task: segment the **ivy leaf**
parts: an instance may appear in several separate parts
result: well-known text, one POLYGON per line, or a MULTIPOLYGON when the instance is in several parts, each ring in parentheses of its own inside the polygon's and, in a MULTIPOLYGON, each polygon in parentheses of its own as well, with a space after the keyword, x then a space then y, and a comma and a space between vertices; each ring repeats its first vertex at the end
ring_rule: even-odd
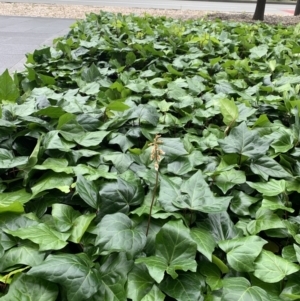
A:
POLYGON ((276 138, 277 139, 274 139, 271 145, 271 146, 275 151, 277 153, 284 153, 288 151, 294 147, 293 142, 293 138, 291 134, 288 132, 283 130, 276 133, 275 132, 276 138))
POLYGON ((33 195, 36 195, 41 192, 48 190, 54 189, 58 189, 62 191, 63 192, 67 193, 70 191, 70 187, 73 182, 73 178, 69 175, 62 173, 55 173, 51 171, 46 173, 39 179, 39 180, 31 189, 33 193, 33 195))
POLYGON ((1 104, 3 100, 9 101, 14 103, 17 99, 19 96, 19 90, 16 84, 10 75, 8 69, 7 69, 1 74, 0 79, 0 102, 1 104))
POLYGON ((68 254, 55 255, 49 255, 43 263, 32 268, 27 274, 33 276, 41 278, 59 284, 65 288, 67 292, 68 300, 80 301, 85 300, 89 300, 90 297, 96 293, 99 283, 99 272, 93 268, 92 269, 93 264, 86 254, 68 254))
POLYGON ((0 206, 0 213, 7 212, 11 212, 20 213, 24 212, 23 204, 27 203, 32 197, 33 196, 29 193, 24 190, 26 189, 22 189, 17 191, 4 193, 0 193, 0 197, 1 201, 0 206))
POLYGON ((293 274, 295 275, 290 276, 285 286, 280 295, 280 297, 284 300, 299 300, 300 296, 300 287, 298 279, 298 274, 293 274))
POLYGON ((168 165, 168 172, 172 173, 179 176, 183 175, 193 170, 193 166, 192 166, 190 161, 189 158, 185 157, 180 157, 182 158, 179 158, 175 161, 169 164, 168 165))
POLYGON ((15 275, 11 284, 10 285, 8 293, 1 298, 0 299, 2 301, 22 300, 31 301, 37 300, 42 301, 53 301, 57 300, 58 293, 58 289, 56 285, 42 279, 24 274, 15 275))
POLYGON ((124 153, 135 144, 125 135, 123 134, 118 133, 120 134, 114 134, 112 135, 112 139, 110 139, 109 144, 115 144, 119 145, 121 149, 124 153))
POLYGON ((96 214, 92 213, 90 214, 85 214, 81 215, 74 220, 73 225, 71 232, 71 234, 68 240, 74 243, 80 243, 82 237, 87 230, 89 226, 93 220, 96 216, 96 214))
POLYGON ((214 213, 226 211, 227 208, 232 197, 215 197, 208 185, 205 181, 201 171, 197 171, 193 176, 183 183, 181 187, 181 191, 189 196, 187 197, 173 200, 173 205, 179 208, 186 209, 208 213, 214 213))
POLYGON ((188 154, 183 145, 183 144, 179 138, 167 138, 161 137, 160 139, 162 142, 161 146, 160 144, 160 149, 165 153, 163 157, 168 159, 168 161, 173 161, 177 159, 177 158, 188 154))
POLYGON ((252 300, 269 301, 269 296, 267 292, 261 288, 256 286, 251 286, 250 282, 246 279, 241 277, 235 277, 231 278, 228 278, 223 280, 223 285, 224 285, 222 297, 221 301, 231 301, 235 300, 244 301, 252 300))
POLYGON ((127 298, 132 299, 132 301, 138 301, 142 299, 151 289, 153 286, 155 282, 153 278, 149 275, 148 271, 145 265, 141 264, 136 264, 133 269, 132 269, 128 275, 127 292, 127 298))
POLYGON ((184 273, 180 272, 178 277, 175 279, 168 277, 161 283, 159 287, 164 293, 173 298, 179 301, 191 301, 202 300, 204 296, 203 297, 202 289, 204 285, 204 280, 202 276, 198 273, 186 272, 184 273))
POLYGON ((98 289, 97 298, 101 300, 127 301, 126 295, 125 286, 127 279, 127 273, 131 270, 133 263, 131 260, 128 260, 125 253, 119 253, 117 254, 112 254, 106 258, 105 262, 101 264, 100 270, 99 272, 100 276, 100 280, 98 280, 100 284, 98 289))
POLYGON ((287 207, 284 204, 280 199, 281 198, 275 197, 264 197, 261 208, 263 209, 267 209, 273 211, 280 210, 284 210, 289 212, 292 213, 294 212, 294 209, 287 207))
POLYGON ((255 269, 253 274, 258 278, 267 283, 274 283, 280 281, 288 275, 298 272, 300 270, 299 266, 281 257, 276 255, 269 251, 263 250, 256 260, 254 264, 255 269))
POLYGON ((233 188, 234 186, 238 184, 242 184, 246 182, 246 177, 244 172, 242 171, 232 169, 230 170, 221 172, 219 176, 218 174, 215 178, 215 183, 221 190, 225 195, 227 193, 229 189, 233 188))
POLYGON ((47 225, 43 223, 38 225, 25 228, 20 228, 16 230, 3 230, 7 233, 16 237, 23 239, 28 239, 35 243, 39 245, 40 251, 53 250, 57 250, 61 249, 67 245, 66 241, 70 235, 66 233, 61 233, 51 228, 47 225))
POLYGON ((259 59, 266 55, 268 52, 268 45, 264 44, 261 44, 261 45, 251 48, 250 51, 251 55, 250 56, 251 59, 259 59))
POLYGON ((271 179, 270 181, 263 183, 264 182, 255 183, 251 182, 247 182, 247 183, 251 188, 255 189, 259 192, 266 196, 275 196, 285 192, 286 188, 286 181, 284 180, 277 180, 271 179))
POLYGON ((163 175, 161 175, 160 189, 158 199, 159 202, 166 212, 172 212, 180 210, 174 206, 173 203, 180 203, 180 199, 184 198, 186 197, 181 194, 180 186, 182 181, 178 178, 173 179, 163 175))
POLYGON ((164 277, 164 274, 168 267, 168 263, 165 258, 154 256, 150 256, 152 257, 145 257, 139 258, 135 261, 137 264, 142 263, 144 263, 146 266, 152 278, 158 283, 160 283, 164 277))
POLYGON ((1 160, 0 163, 0 169, 9 169, 25 165, 28 163, 28 157, 24 156, 21 156, 17 157, 13 157, 1 160))
POLYGON ((126 153, 126 154, 118 152, 115 152, 111 154, 107 154, 103 155, 104 160, 107 161, 111 161, 119 173, 123 173, 123 172, 127 171, 131 164, 134 162, 129 154, 126 153))
POLYGON ((287 246, 282 249, 282 257, 287 260, 291 262, 296 262, 298 261, 297 258, 294 246, 290 245, 287 246))
POLYGON ((100 204, 101 210, 100 214, 102 215, 119 212, 125 213, 129 213, 130 206, 135 206, 139 205, 143 202, 144 198, 144 190, 139 180, 138 181, 130 182, 126 181, 121 178, 118 178, 117 181, 104 183, 101 187, 99 192, 100 196, 100 204))
POLYGON ((242 122, 240 125, 232 129, 229 135, 222 140, 219 140, 219 144, 225 153, 233 153, 243 155, 252 158, 254 158, 265 154, 269 148, 269 142, 264 139, 260 138, 258 134, 255 130, 249 130, 247 127, 245 122, 242 122))
POLYGON ((203 261, 201 265, 200 267, 199 265, 199 270, 201 274, 201 275, 205 276, 205 281, 213 291, 216 290, 217 290, 223 287, 223 285, 221 277, 221 272, 219 268, 213 263, 207 261, 203 261))
POLYGON ((224 98, 225 99, 221 99, 219 103, 220 103, 220 107, 221 113, 223 116, 223 121, 225 124, 230 126, 234 124, 234 123, 237 119, 239 115, 238 107, 236 105, 234 101, 235 100, 231 100, 224 98))
POLYGON ((192 239, 196 242, 197 246, 197 250, 204 255, 211 261, 212 261, 212 254, 215 248, 216 244, 215 240, 213 236, 210 232, 210 231, 203 228, 192 228, 191 231, 191 235, 192 239))
POLYGON ((109 133, 108 131, 95 131, 97 132, 93 132, 85 133, 81 135, 77 138, 75 136, 74 140, 80 145, 86 147, 96 146, 100 144, 102 141, 109 133))
POLYGON ((145 263, 151 276, 159 283, 163 280, 165 270, 174 280, 178 275, 175 270, 179 270, 188 271, 186 270, 196 271, 196 261, 194 260, 196 252, 196 244, 190 237, 189 230, 184 226, 182 221, 170 221, 163 226, 156 236, 155 245, 156 247, 155 256, 137 258, 136 263, 145 263))
POLYGON ((253 263, 256 258, 260 253, 262 251, 262 247, 268 242, 257 236, 248 236, 248 237, 232 239, 219 242, 219 246, 223 251, 227 253, 227 260, 232 268, 239 272, 250 272, 254 271, 254 267, 253 263))
POLYGON ((1 258, 0 265, 0 271, 4 271, 9 268, 22 264, 22 265, 35 266, 41 263, 44 259, 45 255, 44 253, 39 251, 37 246, 27 241, 24 241, 17 246, 9 249, 4 254, 1 258))
POLYGON ((265 156, 264 156, 257 158, 251 162, 250 167, 253 173, 262 176, 263 179, 267 181, 269 177, 270 176, 276 178, 290 178, 291 176, 282 166, 273 159, 269 157, 265 156))
POLYGON ((251 234, 253 235, 265 230, 272 229, 276 229, 285 228, 284 224, 278 215, 275 214, 271 211, 265 209, 261 209, 256 212, 256 219, 251 221, 247 224, 247 231, 251 234))
POLYGON ((295 252, 296 257, 298 262, 300 262, 300 248, 297 244, 293 244, 293 245, 295 252))
POLYGON ((143 297, 141 301, 164 301, 165 297, 165 296, 155 284, 150 291, 148 294, 143 297))
POLYGON ((209 231, 214 238, 216 243, 220 242, 219 241, 232 239, 238 237, 240 233, 231 220, 227 212, 223 212, 223 213, 212 214, 208 214, 207 218, 199 224, 199 227, 209 231))
POLYGON ((101 221, 97 226, 95 233, 97 236, 95 244, 105 251, 112 252, 116 252, 124 251, 130 255, 133 256, 139 252, 143 249, 146 243, 146 237, 144 232, 135 227, 129 217, 122 213, 111 214, 105 215, 101 221))
POLYGON ((77 178, 76 186, 76 190, 80 196, 87 204, 93 208, 98 210, 98 209, 100 205, 99 194, 99 190, 96 185, 93 181, 87 181, 82 175, 78 175, 77 178))
POLYGON ((54 221, 54 223, 57 229, 62 232, 65 232, 71 229, 75 220, 81 215, 79 211, 74 210, 72 207, 64 204, 59 204, 57 203, 52 205, 52 214, 54 221))
POLYGON ((231 194, 233 194, 233 198, 230 204, 230 209, 235 213, 238 215, 243 216, 250 215, 249 207, 259 201, 259 198, 254 197, 250 196, 242 191, 235 191, 231 194))
POLYGON ((129 113, 128 118, 133 118, 138 119, 138 122, 144 124, 142 123, 150 124, 154 126, 156 126, 159 120, 159 115, 154 107, 153 107, 149 105, 144 105, 140 104, 139 106, 127 112, 129 113))

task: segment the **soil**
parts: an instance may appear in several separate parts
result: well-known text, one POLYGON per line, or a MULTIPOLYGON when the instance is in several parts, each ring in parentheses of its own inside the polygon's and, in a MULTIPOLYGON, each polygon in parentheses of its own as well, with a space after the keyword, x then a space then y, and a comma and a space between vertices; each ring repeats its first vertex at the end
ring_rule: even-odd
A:
MULTIPOLYGON (((130 14, 131 13, 142 15, 146 13, 151 15, 162 16, 185 19, 206 18, 210 20, 218 19, 235 21, 240 22, 256 22, 252 20, 252 14, 246 13, 227 13, 190 10, 173 10, 151 9, 123 8, 125 7, 105 7, 73 5, 69 6, 65 5, 35 4, 31 3, 0 3, 0 15, 13 16, 49 17, 60 18, 83 19, 85 15, 91 12, 97 13, 101 10, 116 13, 130 14)), ((300 23, 300 16, 295 17, 290 15, 265 15, 265 23, 272 24, 295 25, 300 23)))

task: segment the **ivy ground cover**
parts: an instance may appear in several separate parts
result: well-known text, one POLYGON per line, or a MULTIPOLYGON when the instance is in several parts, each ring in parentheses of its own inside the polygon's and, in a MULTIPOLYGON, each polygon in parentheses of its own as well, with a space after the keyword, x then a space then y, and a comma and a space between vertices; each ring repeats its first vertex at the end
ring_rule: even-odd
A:
POLYGON ((224 23, 203 20, 183 21, 163 18, 126 16, 102 13, 88 15, 86 20, 75 23, 67 36, 57 39, 54 47, 41 48, 28 55, 26 71, 10 76, 6 70, 0 77, 0 301, 160 301, 164 300, 193 301, 287 301, 300 299, 300 219, 299 215, 300 171, 300 135, 299 110, 300 104, 299 27, 268 26, 263 24, 224 23))

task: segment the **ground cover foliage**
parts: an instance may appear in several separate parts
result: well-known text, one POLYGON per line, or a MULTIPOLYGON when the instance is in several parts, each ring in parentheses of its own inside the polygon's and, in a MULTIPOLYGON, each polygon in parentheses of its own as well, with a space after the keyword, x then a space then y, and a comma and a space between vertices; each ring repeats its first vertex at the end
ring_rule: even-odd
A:
POLYGON ((37 50, 28 56, 27 71, 10 76, 7 71, 0 76, 1 117, 0 122, 0 265, 1 301, 21 300, 58 301, 115 301, 190 300, 223 301, 248 300, 271 301, 300 299, 299 269, 300 255, 299 208, 300 176, 299 71, 299 28, 254 24, 211 22, 203 20, 184 21, 150 17, 142 18, 101 13, 89 15, 86 20, 75 23, 67 37, 56 39, 56 46, 37 50))

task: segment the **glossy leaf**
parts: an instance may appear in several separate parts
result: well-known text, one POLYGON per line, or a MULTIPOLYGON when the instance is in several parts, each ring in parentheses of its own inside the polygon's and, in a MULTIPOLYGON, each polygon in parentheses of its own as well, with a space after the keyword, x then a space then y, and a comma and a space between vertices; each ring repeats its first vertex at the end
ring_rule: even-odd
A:
POLYGON ((100 196, 100 201, 101 213, 102 215, 112 213, 119 212, 128 213, 130 206, 136 206, 141 204, 144 199, 144 189, 139 181, 131 182, 126 181, 120 178, 118 178, 116 182, 109 182, 102 185, 99 192, 100 196))
POLYGON ((23 239, 28 239, 35 243, 39 245, 40 251, 51 250, 57 250, 61 249, 67 245, 66 241, 70 235, 66 233, 61 233, 51 228, 45 224, 41 224, 25 228, 20 228, 16 230, 5 230, 5 232, 16 237, 23 239))
POLYGON ((118 254, 113 254, 106 258, 105 262, 101 265, 99 273, 100 277, 98 290, 97 297, 101 300, 125 301, 127 300, 125 286, 128 272, 131 270, 133 262, 127 259, 126 255, 123 252, 118 254))
POLYGON ((23 242, 23 243, 15 247, 11 248, 6 252, 4 254, 1 258, 0 265, 0 271, 4 271, 8 269, 21 264, 24 265, 31 266, 35 266, 41 263, 45 257, 45 253, 39 251, 37 246, 33 244, 27 242, 23 242))
POLYGON ((188 272, 184 273, 180 273, 176 280, 171 277, 167 277, 159 286, 162 291, 169 296, 175 298, 179 301, 191 301, 200 300, 203 298, 203 294, 201 288, 203 285, 203 278, 197 273, 188 272))
POLYGON ((153 278, 149 275, 148 271, 145 265, 141 264, 136 264, 133 269, 132 269, 128 275, 127 292, 127 297, 135 301, 141 300, 152 288, 154 284, 155 283, 153 278))
POLYGON ((271 252, 263 250, 259 256, 256 260, 254 265, 255 269, 254 271, 254 275, 265 282, 269 283, 273 283, 277 282, 281 280, 288 275, 295 273, 299 271, 299 266, 286 260, 286 259, 280 257, 276 255, 271 252))
POLYGON ((30 276, 23 274, 17 274, 13 279, 7 294, 0 298, 1 301, 24 300, 33 301, 38 299, 40 301, 55 301, 57 297, 58 293, 57 286, 50 282, 44 280, 37 277, 30 276))
POLYGON ((165 296, 156 285, 154 285, 147 295, 144 296, 141 301, 163 301, 165 298, 165 296))
POLYGON ((240 238, 229 240, 219 242, 219 246, 227 255, 227 260, 231 267, 235 270, 239 272, 249 272, 254 271, 254 267, 253 263, 256 257, 261 253, 263 246, 268 242, 257 236, 247 236, 249 237, 240 238))
POLYGON ((238 108, 233 100, 223 99, 221 99, 220 102, 220 107, 221 113, 223 116, 223 122, 227 125, 233 125, 236 120, 237 120, 239 114, 238 109, 238 108))
POLYGON ((255 300, 267 301, 270 300, 267 292, 265 291, 261 288, 256 286, 252 286, 246 278, 238 277, 234 277, 232 278, 228 278, 223 281, 224 287, 224 288, 222 296, 221 301, 227 301, 238 300, 242 301, 255 300))
POLYGON ((281 193, 285 192, 286 187, 286 183, 285 180, 276 180, 272 179, 268 182, 264 182, 266 183, 261 182, 259 183, 247 182, 248 185, 259 192, 266 196, 275 196, 280 194, 281 193))
POLYGON ((87 181, 83 176, 79 175, 78 174, 76 185, 76 190, 82 199, 90 206, 95 209, 99 209, 99 190, 96 185, 93 181, 87 181))
POLYGON ((70 187, 73 182, 73 178, 70 176, 63 173, 61 173, 47 172, 31 189, 34 195, 36 195, 41 192, 48 190, 54 189, 58 189, 65 193, 67 193, 70 191, 70 187))
POLYGON ((284 178, 291 177, 291 175, 278 163, 273 159, 269 157, 265 156, 258 158, 252 162, 251 163, 250 167, 252 171, 256 174, 260 175, 263 179, 268 180, 269 176, 277 178, 284 178))
POLYGON ((207 213, 213 213, 222 212, 226 210, 229 204, 231 197, 215 197, 205 180, 201 172, 199 171, 182 184, 181 191, 187 195, 183 198, 173 200, 173 205, 179 208, 185 209, 186 208, 192 210, 199 211, 207 213))
POLYGON ((227 193, 229 189, 233 188, 235 185, 242 184, 246 182, 246 178, 244 173, 243 171, 239 171, 232 169, 231 170, 222 172, 217 176, 215 177, 215 181, 216 185, 220 188, 223 193, 225 194, 227 193))
POLYGON ((97 234, 96 243, 101 249, 106 251, 113 252, 117 252, 124 251, 132 256, 136 254, 142 250, 146 242, 146 237, 144 233, 140 230, 134 227, 133 222, 125 214, 121 213, 116 213, 114 214, 109 214, 104 217, 98 225, 95 234, 97 234))
POLYGON ((196 242, 197 246, 197 250, 204 255, 211 261, 212 259, 212 254, 216 245, 215 239, 214 238, 210 231, 203 228, 195 228, 191 229, 191 235, 192 239, 196 242))
POLYGON ((145 263, 151 277, 159 283, 163 280, 165 270, 174 279, 176 279, 178 275, 176 270, 190 271, 196 271, 196 261, 194 260, 196 253, 196 245, 190 237, 188 229, 183 225, 182 221, 170 221, 162 227, 156 236, 155 244, 156 246, 156 251, 155 256, 145 257, 141 257, 135 261, 138 263, 145 263))
POLYGON ((219 143, 221 147, 225 153, 233 153, 243 155, 252 158, 254 158, 265 154, 269 147, 268 141, 266 141, 259 137, 256 131, 248 129, 244 121, 238 126, 232 129, 230 133, 224 140, 220 140, 219 143))
POLYGON ((32 268, 27 274, 32 276, 41 278, 62 285, 67 291, 68 299, 71 299, 75 301, 84 300, 88 300, 92 295, 96 293, 99 283, 99 272, 93 268, 92 269, 93 263, 89 259, 86 254, 80 253, 82 254, 72 254, 50 255, 47 258, 44 262, 37 266, 32 268))

